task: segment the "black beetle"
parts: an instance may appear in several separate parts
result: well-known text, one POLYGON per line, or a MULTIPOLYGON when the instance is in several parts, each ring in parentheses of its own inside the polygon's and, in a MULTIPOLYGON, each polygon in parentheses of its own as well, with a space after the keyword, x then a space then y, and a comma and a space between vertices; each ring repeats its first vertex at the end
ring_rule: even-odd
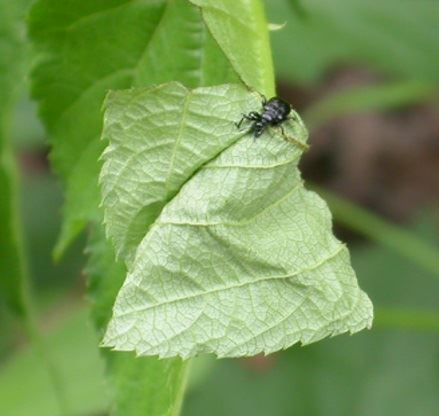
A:
POLYGON ((273 97, 267 101, 264 96, 262 104, 262 112, 260 113, 253 111, 247 114, 243 114, 241 120, 236 124, 237 128, 240 128, 244 120, 254 121, 253 122, 250 129, 253 133, 255 139, 261 135, 268 126, 280 126, 284 135, 284 131, 281 125, 287 119, 291 111, 291 105, 278 97, 273 97))

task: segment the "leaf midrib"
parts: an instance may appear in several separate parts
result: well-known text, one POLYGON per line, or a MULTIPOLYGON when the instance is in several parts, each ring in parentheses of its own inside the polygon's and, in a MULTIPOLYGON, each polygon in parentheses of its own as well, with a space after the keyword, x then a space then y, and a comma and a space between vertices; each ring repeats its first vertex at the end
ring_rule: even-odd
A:
MULTIPOLYGON (((267 276, 254 280, 232 285, 215 288, 211 290, 207 290, 192 295, 170 299, 162 302, 147 306, 134 310, 126 311, 119 314, 113 314, 117 318, 134 314, 174 303, 176 303, 187 300, 197 298, 201 296, 209 296, 215 293, 231 290, 262 282, 273 280, 279 280, 290 279, 298 275, 315 270, 334 258, 346 247, 343 243, 338 242, 336 250, 329 255, 321 259, 311 266, 307 268, 284 275, 271 276, 267 276)), ((145 289, 138 285, 136 285, 139 290, 148 293, 145 289)))
MULTIPOLYGON (((92 81, 93 82, 83 89, 81 91, 73 100, 60 114, 54 124, 58 124, 75 105, 79 103, 86 94, 90 92, 100 84, 116 75, 126 72, 127 74, 131 76, 131 85, 138 85, 138 81, 137 78, 139 70, 139 66, 152 42, 159 26, 161 26, 164 19, 169 8, 170 0, 168 0, 154 29, 146 43, 145 48, 141 52, 135 63, 132 67, 119 68, 106 74, 103 76, 92 81)), ((136 0, 131 0, 117 7, 125 6, 136 0)))

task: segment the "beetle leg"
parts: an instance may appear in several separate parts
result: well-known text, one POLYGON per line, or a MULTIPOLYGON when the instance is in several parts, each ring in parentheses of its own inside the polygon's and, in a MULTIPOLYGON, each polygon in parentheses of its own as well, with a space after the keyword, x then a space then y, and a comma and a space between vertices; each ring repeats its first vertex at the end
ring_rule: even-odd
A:
POLYGON ((237 129, 240 129, 243 122, 246 118, 245 115, 243 115, 239 122, 235 122, 235 127, 236 125, 237 129))
POLYGON ((249 116, 251 115, 243 114, 242 113, 242 117, 239 122, 235 123, 236 127, 239 129, 241 128, 242 124, 245 120, 254 120, 249 116))
POLYGON ((238 129, 240 129, 242 124, 245 121, 243 120, 253 121, 257 121, 261 120, 261 115, 258 113, 253 111, 248 114, 242 114, 242 117, 240 121, 236 123, 235 124, 238 129))

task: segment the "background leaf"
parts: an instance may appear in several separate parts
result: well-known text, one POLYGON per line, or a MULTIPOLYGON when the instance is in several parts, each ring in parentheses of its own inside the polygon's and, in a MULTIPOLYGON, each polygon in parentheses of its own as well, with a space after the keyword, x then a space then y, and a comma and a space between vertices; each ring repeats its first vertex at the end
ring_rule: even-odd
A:
POLYGON ((142 355, 179 356, 188 357, 201 352, 213 352, 219 356, 238 356, 273 352, 298 342, 309 343, 331 335, 357 331, 371 325, 372 306, 366 295, 358 288, 346 248, 332 236, 330 214, 322 200, 304 188, 296 165, 306 145, 307 132, 296 113, 295 121, 285 125, 288 142, 273 128, 256 142, 236 129, 234 122, 239 115, 260 108, 260 97, 235 84, 188 90, 179 84, 171 83, 152 89, 139 89, 112 93, 107 102, 104 135, 110 142, 104 154, 102 178, 106 226, 109 234, 123 241, 133 241, 129 233, 130 225, 138 212, 169 198, 162 190, 171 190, 171 199, 151 226, 147 223, 142 227, 144 235, 128 268, 129 273, 117 299, 103 344, 121 350, 133 350, 142 355))

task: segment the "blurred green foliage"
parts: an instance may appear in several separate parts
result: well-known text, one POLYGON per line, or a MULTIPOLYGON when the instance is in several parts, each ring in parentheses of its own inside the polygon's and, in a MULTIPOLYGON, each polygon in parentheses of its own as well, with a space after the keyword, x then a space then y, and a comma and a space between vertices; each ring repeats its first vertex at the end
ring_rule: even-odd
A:
POLYGON ((437 89, 435 84, 416 81, 402 81, 398 82, 385 83, 381 85, 374 85, 354 88, 350 88, 346 90, 330 96, 317 102, 309 107, 304 115, 307 124, 309 128, 314 130, 332 119, 345 115, 356 114, 369 111, 380 111, 395 110, 407 107, 408 105, 419 104, 437 101, 437 89))
MULTIPOLYGON (((88 310, 74 305, 71 309, 67 309, 68 315, 62 317, 60 323, 56 324, 46 338, 46 344, 60 375, 60 381, 63 385, 69 409, 72 415, 91 415, 106 408, 108 400, 104 378, 103 364, 99 356, 96 334, 88 321, 88 310)), ((32 347, 22 347, 2 366, 0 374, 0 414, 11 416, 26 416, 30 415, 59 416, 58 405, 48 373, 38 354, 32 347)))
POLYGON ((439 35, 439 2, 429 0, 406 1, 396 0, 334 0, 330 1, 312 0, 265 0, 269 21, 275 23, 287 22, 285 28, 272 34, 273 51, 276 69, 281 78, 307 84, 318 81, 330 69, 343 65, 361 65, 387 75, 403 78, 428 82, 439 82, 439 64, 437 42, 439 35))

